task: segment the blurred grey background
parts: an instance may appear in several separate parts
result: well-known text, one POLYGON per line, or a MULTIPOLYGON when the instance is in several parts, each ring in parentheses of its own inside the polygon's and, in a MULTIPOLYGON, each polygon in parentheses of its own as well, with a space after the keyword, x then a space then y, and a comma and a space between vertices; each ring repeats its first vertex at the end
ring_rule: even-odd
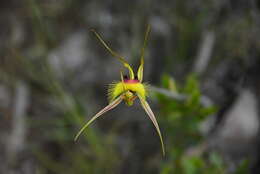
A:
POLYGON ((182 87, 188 74, 197 74, 203 105, 217 106, 217 112, 208 116, 199 126, 202 139, 182 148, 188 153, 194 153, 215 150, 222 154, 226 168, 224 173, 233 173, 242 159, 249 159, 248 166, 250 173, 259 173, 260 158, 259 149, 259 135, 260 43, 260 0, 204 0, 192 1, 186 0, 144 1, 58 0, 2 0, 0 6, 0 147, 0 174, 14 174, 91 173, 131 173, 167 173, 165 167, 179 161, 170 155, 170 143, 174 132, 168 131, 168 126, 162 113, 168 103, 161 103, 154 94, 149 101, 159 121, 166 144, 167 157, 161 157, 160 145, 153 127, 138 102, 130 108, 121 105, 98 120, 88 129, 84 137, 75 143, 73 139, 78 130, 86 120, 107 104, 107 84, 120 79, 119 72, 122 67, 120 63, 107 52, 90 31, 93 27, 108 42, 111 47, 125 57, 137 69, 146 26, 150 24, 151 30, 145 55, 144 79, 158 90, 162 88, 162 76, 166 74, 172 77, 178 85, 182 87))

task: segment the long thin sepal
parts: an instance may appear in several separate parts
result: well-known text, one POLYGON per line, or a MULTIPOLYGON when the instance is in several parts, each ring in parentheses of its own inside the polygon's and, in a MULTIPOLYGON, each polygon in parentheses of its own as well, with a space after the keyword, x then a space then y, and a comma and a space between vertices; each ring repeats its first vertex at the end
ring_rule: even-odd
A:
POLYGON ((121 96, 120 96, 112 102, 100 111, 82 127, 77 134, 74 139, 75 142, 81 134, 92 122, 105 113, 110 110, 114 108, 123 100, 121 96))
POLYGON ((139 66, 137 74, 138 78, 138 79, 141 83, 143 79, 143 75, 144 59, 145 49, 147 45, 148 36, 150 32, 150 24, 149 26, 148 24, 147 29, 145 33, 145 36, 143 46, 141 51, 141 55, 140 66, 139 66))
POLYGON ((146 112, 153 123, 156 129, 160 139, 162 148, 163 155, 165 155, 165 151, 163 139, 161 134, 160 129, 154 114, 151 109, 149 105, 146 101, 147 100, 143 99, 139 94, 138 96, 139 98, 142 106, 146 112))
POLYGON ((132 79, 134 79, 134 74, 133 70, 127 61, 121 56, 116 52, 111 49, 107 44, 101 37, 94 29, 91 29, 91 30, 102 44, 110 53, 113 56, 121 61, 126 68, 128 68, 131 80, 132 79))

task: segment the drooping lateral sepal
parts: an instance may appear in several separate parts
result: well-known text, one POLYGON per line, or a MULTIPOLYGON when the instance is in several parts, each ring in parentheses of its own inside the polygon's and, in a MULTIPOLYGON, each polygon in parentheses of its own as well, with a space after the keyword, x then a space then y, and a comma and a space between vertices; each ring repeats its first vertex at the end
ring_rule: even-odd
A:
POLYGON ((141 96, 137 94, 140 100, 142 106, 148 115, 155 127, 160 139, 162 150, 163 155, 165 155, 165 151, 163 139, 161 134, 160 129, 155 116, 149 105, 146 101, 146 100, 141 97, 141 96))
POLYGON ((94 116, 81 128, 77 134, 74 139, 74 141, 76 141, 83 131, 95 120, 99 117, 104 114, 110 110, 114 108, 119 104, 120 104, 123 99, 120 95, 119 97, 112 102, 100 111, 94 116))

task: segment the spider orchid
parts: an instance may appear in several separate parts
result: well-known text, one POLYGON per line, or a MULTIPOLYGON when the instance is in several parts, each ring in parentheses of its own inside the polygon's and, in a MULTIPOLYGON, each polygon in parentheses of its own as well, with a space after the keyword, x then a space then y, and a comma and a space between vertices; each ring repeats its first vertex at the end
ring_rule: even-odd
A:
POLYGON ((159 126, 157 122, 154 114, 146 100, 147 94, 147 84, 142 83, 143 79, 144 57, 144 52, 147 44, 147 40, 150 30, 150 26, 148 26, 145 35, 143 46, 141 50, 141 56, 140 65, 137 72, 137 76, 136 77, 132 68, 126 60, 116 52, 111 49, 107 44, 95 30, 91 30, 104 47, 109 51, 112 56, 116 58, 127 68, 129 72, 129 76, 123 76, 122 71, 120 71, 121 81, 116 82, 109 85, 108 94, 109 104, 104 108, 100 111, 81 128, 75 137, 75 142, 80 135, 84 130, 86 128, 96 119, 108 111, 114 108, 123 101, 125 101, 126 105, 131 106, 136 98, 139 98, 141 104, 143 108, 148 115, 154 125, 159 136, 161 143, 163 156, 165 154, 164 145, 159 126))

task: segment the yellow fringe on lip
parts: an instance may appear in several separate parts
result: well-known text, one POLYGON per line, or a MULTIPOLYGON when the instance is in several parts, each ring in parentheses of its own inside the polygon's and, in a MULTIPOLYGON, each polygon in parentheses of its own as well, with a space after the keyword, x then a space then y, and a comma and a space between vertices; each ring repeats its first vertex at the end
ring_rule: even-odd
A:
POLYGON ((109 84, 108 91, 108 98, 109 102, 111 102, 117 98, 118 96, 124 92, 128 91, 132 91, 138 94, 145 99, 148 93, 147 92, 147 86, 146 84, 138 83, 129 83, 119 82, 115 82, 111 84, 109 84))

